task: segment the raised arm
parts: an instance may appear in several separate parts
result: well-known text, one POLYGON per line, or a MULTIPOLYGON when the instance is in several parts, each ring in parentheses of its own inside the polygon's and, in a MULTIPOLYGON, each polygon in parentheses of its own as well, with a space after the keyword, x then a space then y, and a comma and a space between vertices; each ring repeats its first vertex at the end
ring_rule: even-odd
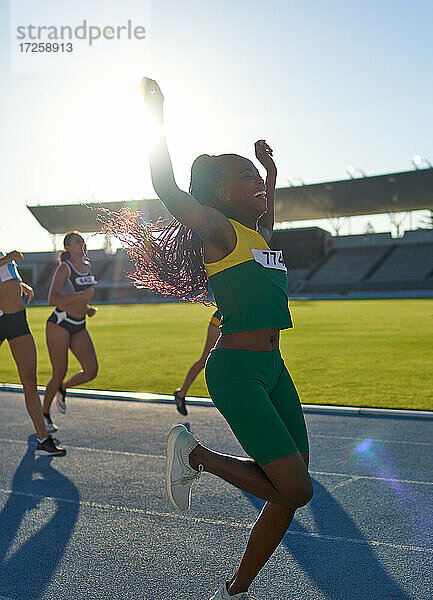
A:
POLYGON ((258 222, 258 227, 259 231, 264 238, 266 242, 269 242, 272 236, 274 223, 274 197, 277 171, 276 166, 272 157, 273 151, 267 143, 263 140, 258 140, 255 144, 255 153, 257 158, 266 170, 266 182, 265 182, 267 193, 267 212, 261 216, 258 222))
POLYGON ((173 216, 179 221, 194 231, 203 239, 218 237, 218 230, 222 228, 232 232, 227 220, 221 212, 215 209, 203 206, 189 194, 183 191, 177 186, 173 172, 172 164, 163 130, 163 96, 158 84, 153 80, 144 77, 140 85, 144 98, 157 129, 151 144, 150 157, 150 164, 153 187, 161 200, 173 216))

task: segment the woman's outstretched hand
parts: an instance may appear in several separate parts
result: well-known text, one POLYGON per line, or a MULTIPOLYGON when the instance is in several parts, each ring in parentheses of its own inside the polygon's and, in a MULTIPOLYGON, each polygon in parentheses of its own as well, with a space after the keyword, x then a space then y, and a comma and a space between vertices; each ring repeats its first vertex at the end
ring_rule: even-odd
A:
POLYGON ((164 97, 156 81, 146 77, 143 77, 139 84, 137 89, 139 90, 154 119, 158 122, 162 122, 163 118, 163 107, 164 97))
POLYGON ((255 153, 256 157, 266 170, 268 172, 274 170, 276 171, 276 167, 274 161, 272 157, 273 155, 273 151, 267 143, 263 140, 258 140, 255 144, 255 153))

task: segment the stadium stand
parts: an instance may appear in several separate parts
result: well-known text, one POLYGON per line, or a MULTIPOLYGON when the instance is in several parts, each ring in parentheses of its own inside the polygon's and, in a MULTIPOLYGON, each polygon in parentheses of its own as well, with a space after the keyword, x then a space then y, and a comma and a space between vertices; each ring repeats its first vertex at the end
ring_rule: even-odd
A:
MULTIPOLYGON (((289 278, 289 296, 312 297, 403 295, 433 295, 433 229, 408 230, 403 237, 393 238, 390 233, 341 236, 334 236, 320 227, 294 227, 274 231, 270 247, 283 250, 289 278)), ((424 209, 433 211, 433 168, 430 168, 277 189, 275 197, 275 217, 277 222, 293 222, 312 219, 328 219, 382 213, 392 213, 424 209)), ((27 206, 42 227, 55 236, 77 228, 82 232, 98 232, 101 226, 99 212, 106 210, 117 211, 126 208, 141 212, 145 220, 158 221, 170 218, 162 203, 154 198, 126 202, 41 206, 27 206)), ((112 303, 158 301, 168 299, 156 296, 145 290, 136 290, 126 276, 132 267, 125 252, 119 249, 114 255, 99 250, 88 252, 97 282, 94 303, 112 303)), ((46 303, 50 281, 58 260, 54 252, 27 253, 21 269, 24 278, 35 287, 37 303, 46 303)))
POLYGON ((332 238, 330 246, 323 260, 306 271, 306 269, 289 269, 289 294, 294 295, 355 295, 360 292, 375 295, 418 291, 420 295, 433 295, 433 230, 428 230, 407 231, 403 238, 392 238, 390 234, 369 234, 362 236, 343 236, 332 238))
MULTIPOLYGON (((293 297, 300 296, 304 297, 366 294, 374 296, 408 292, 424 295, 433 295, 433 230, 423 230, 407 231, 403 238, 392 238, 390 233, 369 234, 333 237, 326 231, 316 227, 275 231, 270 246, 282 249, 288 269, 289 283, 289 295, 293 297)), ((135 289, 126 275, 133 269, 128 257, 122 249, 110 255, 103 250, 91 250, 88 254, 98 284, 95 289, 94 303, 111 303, 155 302, 167 300, 148 291, 135 289)), ((41 305, 46 304, 51 277, 57 265, 57 254, 53 252, 34 252, 24 254, 24 260, 20 267, 21 276, 35 289, 35 303, 41 305)))
POLYGON ((321 268, 314 272, 311 276, 307 278, 309 282, 309 288, 320 287, 338 284, 340 283, 351 284, 363 279, 378 261, 382 259, 384 252, 384 247, 369 247, 360 249, 355 247, 331 250, 326 261, 324 263, 321 268))

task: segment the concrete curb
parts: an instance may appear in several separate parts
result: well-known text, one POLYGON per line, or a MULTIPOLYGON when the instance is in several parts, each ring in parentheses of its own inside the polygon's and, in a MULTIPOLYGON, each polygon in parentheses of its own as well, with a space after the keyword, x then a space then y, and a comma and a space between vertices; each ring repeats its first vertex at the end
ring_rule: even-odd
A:
MULTIPOLYGON (((303 412, 308 413, 373 416, 427 419, 433 419, 433 411, 402 410, 392 409, 357 407, 346 406, 324 405, 302 404, 303 412)), ((121 392, 94 390, 78 389, 69 389, 68 396, 72 398, 106 400, 136 402, 144 402, 162 404, 174 404, 174 400, 172 395, 162 395, 147 393, 121 392)), ((199 406, 214 407, 212 400, 208 398, 187 397, 188 405, 199 406)), ((22 386, 18 384, 10 384, 0 383, 0 392, 23 393, 22 386)), ((44 386, 38 386, 38 391, 41 395, 46 391, 44 386)))

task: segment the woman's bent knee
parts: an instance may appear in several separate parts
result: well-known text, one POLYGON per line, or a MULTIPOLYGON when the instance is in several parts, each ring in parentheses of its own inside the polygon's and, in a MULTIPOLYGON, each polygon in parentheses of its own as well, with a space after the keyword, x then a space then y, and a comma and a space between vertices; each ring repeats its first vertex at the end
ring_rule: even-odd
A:
POLYGON ((59 372, 53 373, 50 383, 58 387, 60 386, 64 379, 66 374, 66 371, 61 371, 63 372, 59 372))
POLYGON ((89 368, 85 370, 84 371, 85 377, 86 375, 88 381, 92 380, 93 379, 97 376, 98 370, 98 366, 96 365, 94 366, 89 368))
POLYGON ((313 496, 313 487, 311 482, 305 486, 300 492, 298 498, 298 507, 300 507, 304 506, 310 502, 313 496))
POLYGON ((291 486, 290 491, 289 489, 284 498, 284 502, 287 507, 294 508, 299 508, 309 503, 313 496, 313 488, 312 484, 311 481, 299 482, 291 486))
POLYGON ((305 458, 299 453, 295 453, 263 465, 262 469, 271 481, 279 497, 279 503, 289 508, 298 508, 307 504, 311 499, 313 495, 313 487, 311 478, 306 467, 305 458))
POLYGON ((295 499, 296 497, 296 506, 299 508, 308 504, 313 496, 313 485, 311 481, 307 481, 296 490, 295 499))

